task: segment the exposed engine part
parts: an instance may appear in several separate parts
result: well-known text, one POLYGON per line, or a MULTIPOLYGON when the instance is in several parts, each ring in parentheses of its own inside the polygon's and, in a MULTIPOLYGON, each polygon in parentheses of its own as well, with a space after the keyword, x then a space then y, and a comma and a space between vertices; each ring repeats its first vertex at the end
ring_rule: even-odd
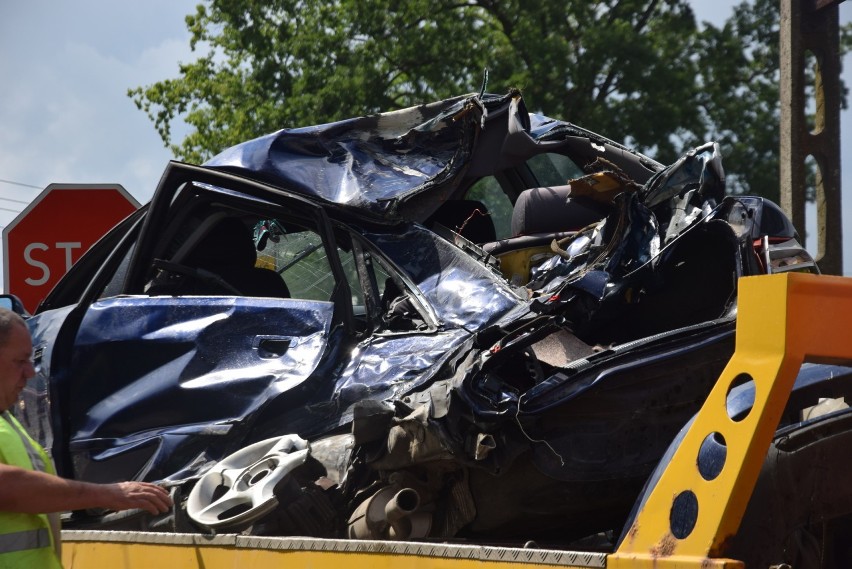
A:
POLYGON ((310 457, 321 463, 325 470, 325 475, 329 481, 335 485, 341 485, 345 477, 348 464, 350 460, 354 444, 354 438, 352 434, 347 433, 322 438, 310 443, 310 457))
POLYGON ((396 486, 385 486, 359 505, 350 518, 348 524, 348 537, 355 539, 397 539, 401 540, 422 538, 428 536, 432 521, 432 516, 430 512, 420 510, 420 494, 412 488, 400 488, 396 486))

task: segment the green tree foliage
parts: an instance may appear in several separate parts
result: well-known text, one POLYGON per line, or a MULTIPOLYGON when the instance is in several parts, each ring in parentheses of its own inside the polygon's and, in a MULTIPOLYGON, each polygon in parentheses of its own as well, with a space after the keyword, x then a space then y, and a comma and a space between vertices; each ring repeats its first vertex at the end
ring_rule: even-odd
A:
POLYGON ((697 77, 698 87, 696 102, 706 130, 696 132, 694 136, 719 142, 723 149, 723 159, 729 187, 744 192, 761 194, 778 200, 779 172, 780 119, 779 86, 779 0, 757 0, 752 3, 745 2, 735 7, 732 17, 721 29, 708 25, 696 36, 695 53, 701 56, 701 71, 697 77))
POLYGON ((734 190, 777 195, 778 111, 777 0, 759 0, 741 5, 723 29, 708 26, 700 30, 686 0, 398 0, 206 0, 187 20, 197 60, 181 65, 180 77, 131 90, 128 95, 150 116, 167 146, 181 159, 198 163, 230 145, 283 128, 323 123, 375 112, 397 109, 481 89, 484 69, 489 71, 489 93, 521 88, 529 108, 575 123, 645 151, 664 162, 671 161, 689 145, 716 138, 724 145, 726 170, 736 172, 734 190), (178 143, 172 139, 172 125, 180 119, 190 127, 190 133, 178 143))

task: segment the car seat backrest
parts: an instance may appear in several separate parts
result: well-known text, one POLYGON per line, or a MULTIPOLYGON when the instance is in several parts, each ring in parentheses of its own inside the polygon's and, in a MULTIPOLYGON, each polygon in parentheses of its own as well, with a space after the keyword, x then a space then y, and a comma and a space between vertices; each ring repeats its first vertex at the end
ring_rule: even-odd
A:
POLYGON ((571 185, 539 187, 524 190, 518 197, 513 208, 511 231, 513 236, 570 231, 575 231, 604 218, 610 209, 607 205, 584 197, 570 197, 571 185))
MULTIPOLYGON (((219 276, 245 296, 289 297, 289 290, 281 276, 274 270, 256 267, 257 253, 250 230, 238 218, 228 217, 218 222, 202 240, 186 260, 186 264, 192 267, 208 271, 219 276)), ((223 291, 201 290, 195 294, 211 294, 223 291)))
POLYGON ((217 222, 198 244, 188 257, 186 263, 191 266, 215 272, 223 270, 249 269, 255 265, 256 257, 256 252, 249 230, 238 218, 228 217, 217 222))

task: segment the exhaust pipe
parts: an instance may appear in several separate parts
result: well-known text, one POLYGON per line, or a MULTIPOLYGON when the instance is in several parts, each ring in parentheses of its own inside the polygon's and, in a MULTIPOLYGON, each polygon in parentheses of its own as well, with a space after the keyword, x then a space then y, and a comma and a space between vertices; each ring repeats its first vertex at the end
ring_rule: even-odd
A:
POLYGON ((415 513, 419 506, 420 502, 420 498, 418 492, 411 488, 404 488, 396 493, 387 503, 384 509, 385 514, 385 518, 391 529, 390 536, 399 539, 408 539, 411 537, 412 527, 410 516, 415 513))
POLYGON ((348 537, 354 539, 385 539, 406 540, 426 537, 431 529, 431 514, 420 510, 420 494, 412 488, 399 488, 395 486, 388 486, 379 490, 372 496, 360 504, 350 517, 348 524, 348 537))

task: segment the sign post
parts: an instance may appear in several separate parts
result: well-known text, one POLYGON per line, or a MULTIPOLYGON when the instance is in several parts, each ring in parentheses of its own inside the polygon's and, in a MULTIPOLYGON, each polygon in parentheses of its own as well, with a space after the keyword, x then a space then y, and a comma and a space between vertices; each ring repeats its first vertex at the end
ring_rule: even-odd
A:
POLYGON ((50 184, 2 231, 4 268, 4 290, 19 297, 28 311, 32 312, 57 282, 84 253, 111 228, 139 207, 139 203, 119 184, 50 184))

